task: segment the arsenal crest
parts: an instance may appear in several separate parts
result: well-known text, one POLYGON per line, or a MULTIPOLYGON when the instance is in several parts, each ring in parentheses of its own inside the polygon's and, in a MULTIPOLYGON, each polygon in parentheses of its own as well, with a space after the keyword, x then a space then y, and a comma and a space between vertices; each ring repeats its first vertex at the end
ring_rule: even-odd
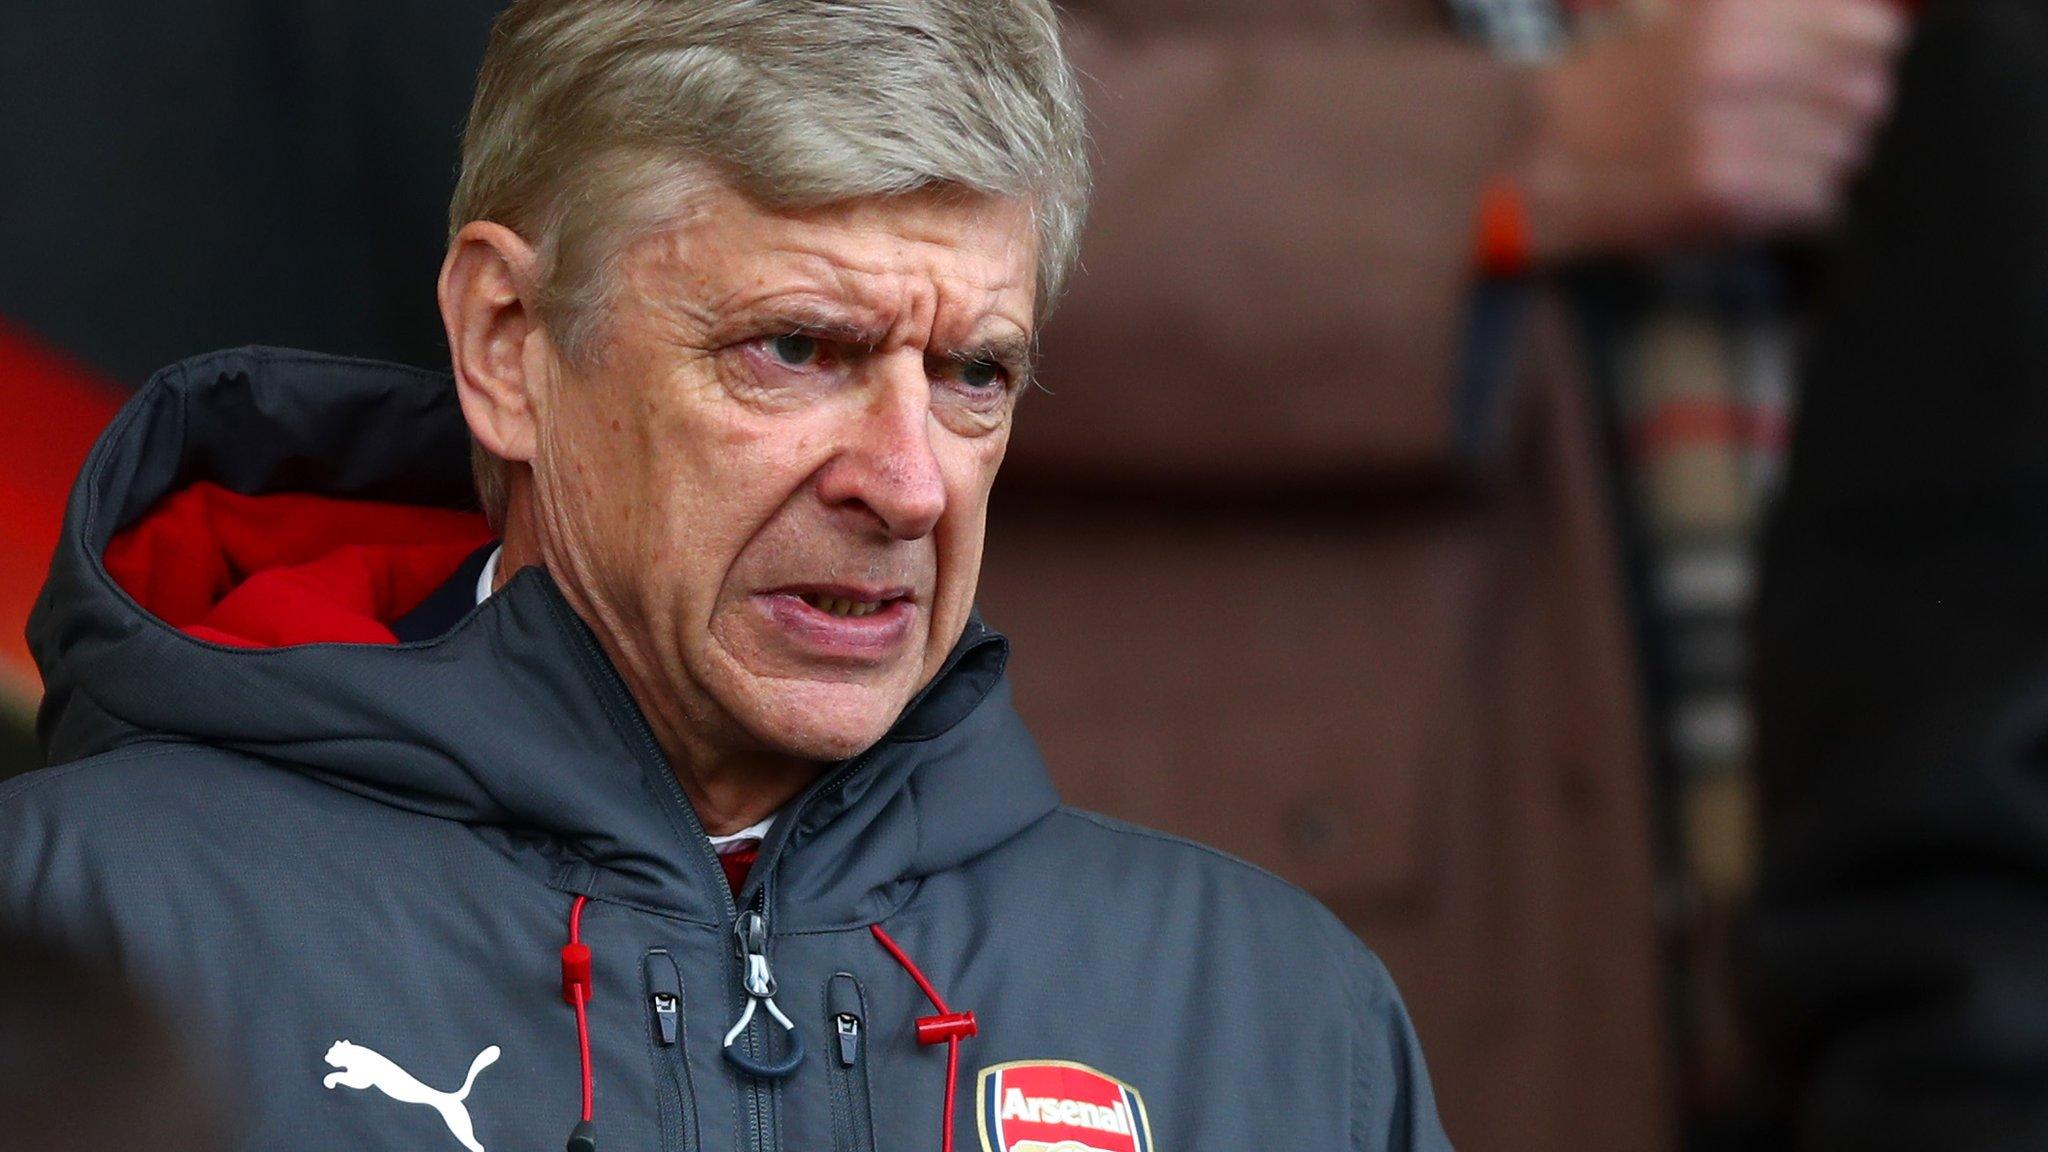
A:
POLYGON ((983 1152, 1153 1152, 1145 1105, 1136 1089, 1091 1067, 1066 1061, 1022 1061, 984 1068, 979 1076, 978 1115, 983 1152))

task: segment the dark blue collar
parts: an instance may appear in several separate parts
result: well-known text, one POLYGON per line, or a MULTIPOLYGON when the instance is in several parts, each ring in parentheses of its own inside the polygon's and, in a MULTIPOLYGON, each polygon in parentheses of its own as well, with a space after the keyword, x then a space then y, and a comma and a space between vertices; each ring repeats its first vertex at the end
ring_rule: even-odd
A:
POLYGON ((471 553, 447 580, 418 605, 390 626, 398 642, 407 643, 431 640, 445 633, 477 607, 477 585, 491 554, 500 544, 493 540, 471 553))

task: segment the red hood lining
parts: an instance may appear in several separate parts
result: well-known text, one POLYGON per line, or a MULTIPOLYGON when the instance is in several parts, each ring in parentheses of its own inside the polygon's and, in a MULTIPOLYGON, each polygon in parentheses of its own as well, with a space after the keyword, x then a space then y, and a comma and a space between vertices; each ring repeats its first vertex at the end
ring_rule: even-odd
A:
POLYGON ((486 520, 478 513, 294 493, 248 496, 202 481, 168 496, 110 542, 103 561, 111 577, 149 613, 195 638, 235 647, 270 648, 325 642, 395 644, 391 626, 446 581, 469 555, 493 537, 486 520))

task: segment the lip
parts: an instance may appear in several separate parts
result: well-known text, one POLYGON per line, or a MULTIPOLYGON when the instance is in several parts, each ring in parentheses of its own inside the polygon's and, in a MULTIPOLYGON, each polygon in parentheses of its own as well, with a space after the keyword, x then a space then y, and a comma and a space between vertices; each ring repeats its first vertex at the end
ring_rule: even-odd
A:
POLYGON ((864 587, 832 584, 790 585, 755 595, 754 600, 778 631, 799 649, 814 657, 843 662, 872 663, 896 654, 909 638, 919 608, 907 588, 864 587), (838 616, 805 602, 804 595, 862 602, 886 602, 879 610, 862 617, 838 616))
POLYGON ((828 583, 786 585, 769 590, 766 595, 789 595, 844 599, 859 602, 875 602, 914 599, 912 589, 906 586, 870 586, 828 583))

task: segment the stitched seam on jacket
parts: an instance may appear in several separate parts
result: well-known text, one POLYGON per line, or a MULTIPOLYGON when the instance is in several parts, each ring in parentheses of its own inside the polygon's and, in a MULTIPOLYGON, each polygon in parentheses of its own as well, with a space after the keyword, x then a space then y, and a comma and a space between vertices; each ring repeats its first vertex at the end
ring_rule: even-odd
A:
MULTIPOLYGON (((1345 999, 1350 1015, 1350 1033, 1353 1063, 1354 1096, 1348 1124, 1349 1142, 1354 1148, 1363 1149, 1368 1130, 1366 1116, 1371 1110, 1371 1083, 1365 1058, 1366 1036, 1373 999, 1360 984, 1369 981, 1377 960, 1366 946, 1347 930, 1330 944, 1329 954, 1343 957, 1340 968, 1345 999)), ((1140 826, 1130 825, 1092 812, 1062 805, 1053 815, 1067 815, 1112 833, 1188 848, 1273 882, 1313 900, 1305 890, 1273 872, 1205 844, 1140 826)), ((1343 924, 1327 914, 1316 918, 1326 936, 1332 935, 1332 924, 1341 929, 1343 924)))
POLYGON ((185 756, 196 755, 213 750, 201 746, 160 745, 148 748, 136 748, 128 751, 104 753, 100 755, 28 772, 12 781, 0 786, 0 806, 5 806, 40 786, 82 771, 137 760, 160 756, 185 756))
POLYGON ((1350 1145, 1359 1152, 1365 1152, 1369 1132, 1368 1115, 1371 1111, 1371 1079, 1368 1071, 1366 1030, 1372 1018, 1369 999, 1358 985, 1363 978, 1370 975, 1370 969, 1360 972, 1367 958, 1357 954, 1365 949, 1354 936, 1346 940, 1333 941, 1332 951, 1351 953, 1349 964, 1344 965, 1343 993, 1350 1016, 1350 1025, 1353 1097, 1348 1119, 1350 1145))
POLYGON ((1206 844, 1155 830, 1129 824, 1085 810, 1062 805, 1051 815, 1066 815, 1096 826, 1109 832, 1187 848, 1235 866, 1240 869, 1272 881, 1303 895, 1309 895, 1300 886, 1269 870, 1206 844))
MULTIPOLYGON (((546 607, 557 628, 569 632, 572 649, 572 659, 579 673, 597 701, 622 750, 636 766, 640 767, 644 778, 647 766, 642 764, 635 746, 634 733, 629 733, 623 725, 624 717, 617 715, 617 707, 609 690, 612 686, 602 682, 581 651, 585 637, 575 635, 574 628, 583 627, 580 620, 564 619, 565 615, 574 616, 556 597, 545 597, 546 607)), ((681 825, 671 808, 658 797, 652 797, 683 850, 689 851, 692 832, 681 825)), ((667 918, 689 923, 708 924, 722 929, 722 922, 701 920, 669 913, 667 918)), ((593 865, 596 875, 601 878, 604 870, 593 865)), ((652 741, 653 737, 650 729, 645 735, 652 741)), ((592 636, 588 642, 596 644, 592 636)))

